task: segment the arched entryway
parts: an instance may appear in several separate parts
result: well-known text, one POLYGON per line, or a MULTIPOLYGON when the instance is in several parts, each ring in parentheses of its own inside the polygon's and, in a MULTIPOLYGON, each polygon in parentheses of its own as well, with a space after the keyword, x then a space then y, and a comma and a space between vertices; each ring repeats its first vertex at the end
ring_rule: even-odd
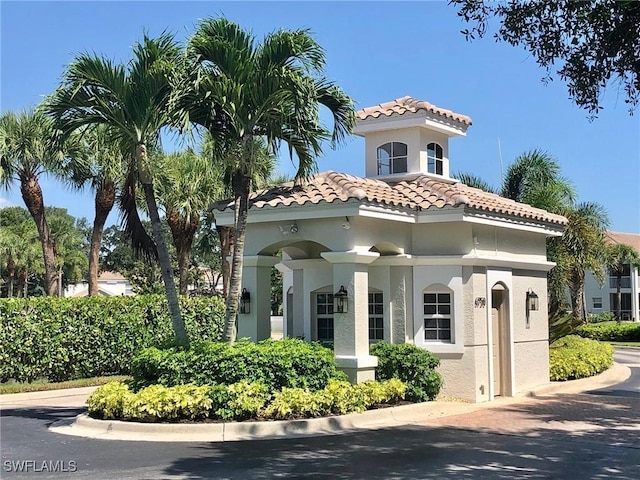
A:
POLYGON ((501 282, 495 284, 491 290, 491 346, 492 356, 493 397, 509 395, 511 391, 510 381, 511 377, 509 317, 509 293, 507 287, 501 282))

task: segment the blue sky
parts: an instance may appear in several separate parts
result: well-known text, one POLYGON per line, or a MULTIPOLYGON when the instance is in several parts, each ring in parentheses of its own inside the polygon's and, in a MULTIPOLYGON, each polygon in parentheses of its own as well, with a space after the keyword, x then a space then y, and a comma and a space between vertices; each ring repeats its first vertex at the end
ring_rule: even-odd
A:
MULTIPOLYGON (((361 108, 409 95, 472 117, 473 123, 466 137, 450 141, 451 170, 475 173, 496 186, 500 180, 499 143, 504 167, 518 155, 534 148, 542 148, 559 160, 564 175, 572 180, 581 200, 601 203, 609 213, 612 230, 640 233, 640 109, 629 117, 623 94, 614 84, 606 90, 603 100, 604 109, 599 118, 590 123, 585 112, 569 101, 566 86, 558 78, 546 85, 540 82, 545 73, 525 51, 487 38, 469 43, 460 32, 465 26, 447 2, 127 2, 41 2, 1 0, 0 5, 0 111, 19 110, 33 106, 56 87, 66 66, 78 52, 96 52, 124 62, 130 57, 131 46, 146 31, 152 36, 168 30, 185 40, 200 18, 223 15, 260 36, 280 28, 309 28, 327 53, 327 76, 339 84, 361 108)), ((72 215, 93 220, 93 200, 89 193, 70 192, 53 180, 44 180, 43 188, 46 205, 65 207, 72 215)), ((318 159, 319 171, 334 170, 364 175, 364 141, 354 137, 345 146, 318 159)), ((0 192, 0 206, 10 204, 23 205, 17 185, 10 192, 0 192)), ((281 162, 281 170, 288 173, 295 171, 288 160, 281 162)), ((118 222, 117 213, 110 214, 109 223, 118 222)))

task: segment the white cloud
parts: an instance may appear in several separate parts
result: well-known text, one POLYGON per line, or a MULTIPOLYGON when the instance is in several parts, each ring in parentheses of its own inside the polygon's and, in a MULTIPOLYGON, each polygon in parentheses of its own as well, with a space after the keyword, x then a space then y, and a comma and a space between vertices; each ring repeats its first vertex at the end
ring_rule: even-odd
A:
POLYGON ((0 197, 0 208, 3 208, 17 206, 9 200, 5 198, 0 197))

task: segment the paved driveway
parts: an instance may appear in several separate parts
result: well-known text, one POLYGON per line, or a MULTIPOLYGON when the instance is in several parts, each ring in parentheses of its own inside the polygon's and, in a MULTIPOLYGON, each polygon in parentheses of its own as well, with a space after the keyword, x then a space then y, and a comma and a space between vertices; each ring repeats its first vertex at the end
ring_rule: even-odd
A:
POLYGON ((2 409, 2 478, 71 479, 258 479, 285 478, 369 479, 603 479, 638 480, 640 476, 640 397, 637 383, 640 355, 638 350, 617 358, 632 366, 633 374, 628 381, 611 388, 585 393, 534 398, 482 408, 476 411, 401 427, 337 436, 287 440, 217 443, 162 443, 95 440, 59 435, 48 431, 47 426, 59 418, 76 414, 77 409, 61 407, 19 407, 2 409), (42 470, 42 462, 60 462, 67 467, 74 461, 75 472, 19 471, 6 467, 19 460, 30 460, 42 470))

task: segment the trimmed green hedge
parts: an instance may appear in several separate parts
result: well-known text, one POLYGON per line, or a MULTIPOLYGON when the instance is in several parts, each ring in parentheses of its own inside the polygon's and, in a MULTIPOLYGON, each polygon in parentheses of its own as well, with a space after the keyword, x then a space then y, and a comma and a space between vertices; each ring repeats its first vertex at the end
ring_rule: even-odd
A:
POLYGON ((605 323, 589 324, 580 326, 575 333, 582 337, 602 341, 635 342, 640 342, 640 323, 628 323, 609 322, 605 323))
MULTIPOLYGON (((132 296, 128 297, 105 297, 0 299, 0 381, 14 380, 20 382, 28 382, 43 377, 55 382, 88 377, 131 373, 131 360, 139 350, 145 347, 166 345, 172 343, 173 333, 164 296, 132 296)), ((191 341, 218 340, 221 335, 224 318, 224 304, 221 298, 194 298, 180 297, 182 313, 191 341)))
POLYGON ((573 335, 569 335, 554 342, 550 345, 550 380, 555 381, 561 381, 582 378, 597 375, 612 366, 614 349, 611 345, 573 335))
POLYGON ((267 386, 269 392, 278 391, 285 387, 293 388, 297 387, 315 390, 324 388, 330 379, 346 379, 345 374, 336 368, 332 351, 316 343, 308 343, 301 340, 288 338, 281 340, 265 340, 257 344, 246 341, 240 341, 230 344, 219 342, 204 342, 192 345, 188 351, 176 347, 167 349, 149 348, 142 350, 132 362, 133 388, 138 389, 157 384, 168 386, 193 383, 197 385, 232 384, 242 381, 259 382, 267 386))
POLYGON ((87 400, 89 412, 92 416, 103 419, 117 419, 150 422, 214 419, 228 420, 305 418, 364 411, 375 406, 396 404, 404 398, 406 385, 397 379, 381 382, 369 382, 353 385, 345 381, 331 379, 324 388, 313 392, 305 388, 285 388, 271 395, 266 385, 260 382, 243 381, 229 385, 198 385, 190 384, 173 386, 153 385, 136 392, 131 392, 126 384, 113 382, 96 389, 87 400))
POLYGON ((370 346, 370 354, 378 357, 378 366, 376 370, 376 380, 386 380, 397 378, 407 384, 406 399, 413 402, 422 402, 435 399, 443 384, 443 380, 441 376, 436 370, 440 363, 439 359, 429 352, 412 344, 392 344, 385 342, 379 342, 370 346))

